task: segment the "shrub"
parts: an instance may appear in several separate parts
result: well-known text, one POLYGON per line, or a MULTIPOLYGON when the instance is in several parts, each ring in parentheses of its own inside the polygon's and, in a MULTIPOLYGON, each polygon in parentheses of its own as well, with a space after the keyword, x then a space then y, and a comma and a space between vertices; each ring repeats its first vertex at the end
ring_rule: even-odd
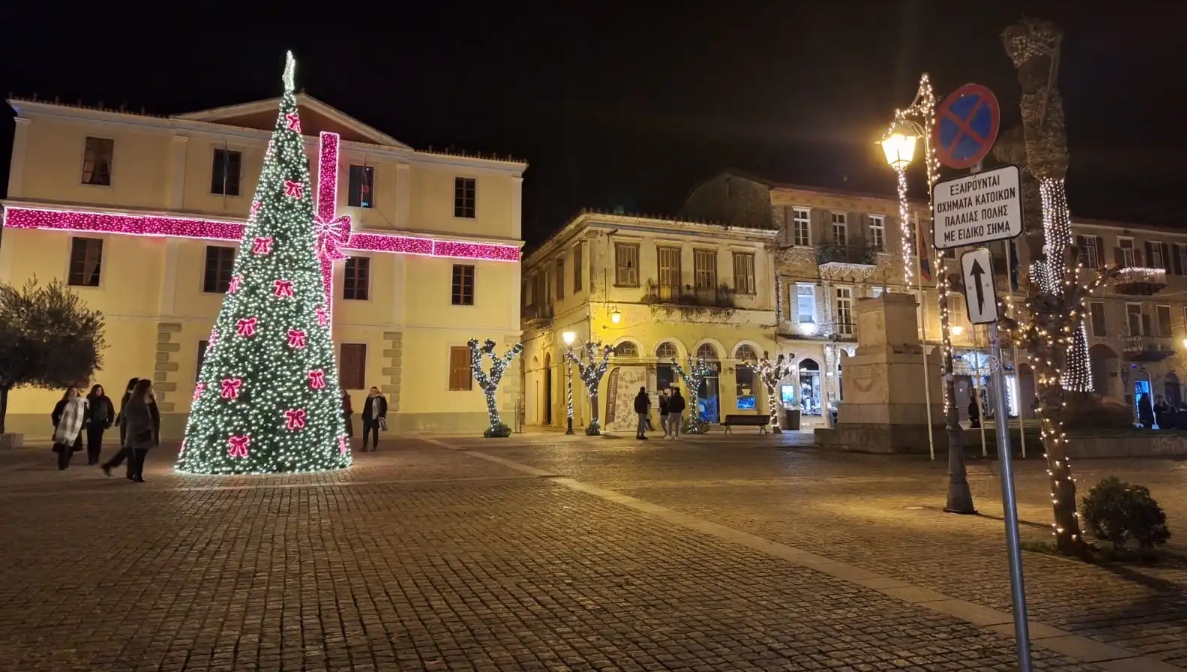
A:
POLYGON ((484 437, 489 438, 508 438, 513 433, 510 427, 503 423, 499 423, 499 424, 484 431, 484 437))
POLYGON ((1083 521, 1086 529, 1099 539, 1111 542, 1115 549, 1121 549, 1131 539, 1135 539, 1142 548, 1149 548, 1166 543, 1170 536, 1166 523, 1166 515, 1144 486, 1130 484, 1115 477, 1107 477, 1090 489, 1082 502, 1083 521))
POLYGON ((683 419, 681 431, 685 434, 707 434, 710 429, 710 425, 693 414, 683 419))

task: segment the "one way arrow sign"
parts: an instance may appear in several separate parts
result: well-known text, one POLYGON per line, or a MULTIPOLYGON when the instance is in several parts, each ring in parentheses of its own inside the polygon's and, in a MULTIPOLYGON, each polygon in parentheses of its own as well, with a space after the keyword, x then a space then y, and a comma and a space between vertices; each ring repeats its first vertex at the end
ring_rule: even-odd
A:
POLYGON ((996 322, 998 318, 997 302, 992 273, 992 261, 989 249, 982 247, 963 254, 961 260, 965 289, 966 304, 970 322, 974 324, 984 324, 996 322))

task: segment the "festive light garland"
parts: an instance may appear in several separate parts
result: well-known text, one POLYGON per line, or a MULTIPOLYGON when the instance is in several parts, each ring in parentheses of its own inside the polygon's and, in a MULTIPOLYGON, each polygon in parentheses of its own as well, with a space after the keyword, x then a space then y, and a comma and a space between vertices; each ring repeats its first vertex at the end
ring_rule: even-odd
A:
POLYGON ((302 137, 294 128, 298 113, 293 78, 295 63, 289 52, 284 77, 284 92, 271 144, 254 198, 251 217, 242 229, 242 247, 252 253, 235 255, 231 283, 208 343, 176 468, 178 472, 194 474, 251 474, 301 472, 346 468, 352 463, 341 408, 337 367, 328 327, 317 323, 317 311, 324 306, 325 290, 315 248, 314 213, 302 137), (321 388, 309 384, 310 380, 320 380, 321 388))
POLYGON ((468 344, 471 351, 471 365, 473 376, 485 395, 489 419, 488 428, 483 432, 486 438, 502 438, 510 436, 512 430, 502 422, 497 406, 496 394, 502 377, 510 361, 522 352, 523 345, 518 342, 501 357, 495 354, 496 342, 491 339, 484 340, 480 348, 478 339, 469 339, 468 344), (491 369, 489 375, 484 371, 482 365, 484 356, 489 356, 492 361, 491 369))
POLYGON ((575 355, 573 349, 569 347, 564 358, 578 367, 579 375, 591 400, 592 408, 591 420, 586 430, 586 434, 590 436, 600 435, 599 397, 600 382, 607 370, 613 349, 611 346, 602 346, 601 341, 589 341, 584 344, 581 358, 575 355), (601 360, 597 359, 599 350, 601 351, 601 360))
POLYGON ((705 433, 705 425, 698 416, 699 410, 699 395, 701 383, 707 378, 714 376, 717 371, 714 365, 699 357, 694 358, 689 354, 687 371, 675 358, 670 359, 672 366, 688 389, 692 412, 685 422, 685 433, 705 433))
POLYGON ((756 368, 766 388, 770 419, 770 428, 773 433, 781 433, 778 420, 777 385, 790 371, 790 367, 784 363, 784 355, 779 354, 775 362, 771 362, 768 357, 768 353, 764 352, 764 356, 758 363, 756 368))
MULTIPOLYGON (((900 165, 895 167, 897 178, 897 188, 899 203, 899 219, 902 244, 902 255, 904 274, 904 284, 910 287, 913 277, 911 258, 913 252, 911 244, 912 238, 908 194, 907 181, 905 171, 905 166, 900 165)), ((897 118, 902 119, 901 114, 896 114, 897 118)))

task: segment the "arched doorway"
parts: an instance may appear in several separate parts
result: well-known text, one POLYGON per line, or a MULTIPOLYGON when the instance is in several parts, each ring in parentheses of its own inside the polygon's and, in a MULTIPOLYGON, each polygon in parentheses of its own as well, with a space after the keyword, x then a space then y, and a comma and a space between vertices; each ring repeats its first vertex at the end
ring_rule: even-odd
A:
POLYGON ((553 376, 551 354, 549 353, 545 355, 543 372, 544 378, 544 398, 545 402, 544 409, 544 425, 551 426, 553 421, 553 376))
POLYGON ((696 355, 699 359, 702 359, 713 368, 714 373, 702 380, 697 399, 698 407, 696 411, 699 419, 706 422, 713 423, 720 422, 719 380, 718 375, 720 354, 715 346, 710 343, 704 343, 698 347, 696 355))
POLYGON ((801 411, 804 415, 813 415, 818 416, 822 415, 822 390, 820 365, 814 360, 809 358, 801 360, 798 366, 799 372, 799 392, 801 411))
POLYGON ((1108 346, 1102 343, 1094 344, 1089 350, 1090 364, 1090 377, 1094 392, 1103 397, 1111 397, 1113 393, 1111 382, 1111 373, 1115 368, 1115 362, 1119 355, 1108 346))
POLYGON ((1164 377, 1165 395, 1166 401, 1170 404, 1173 409, 1179 409, 1182 404, 1182 393, 1179 379, 1175 373, 1171 372, 1164 377))

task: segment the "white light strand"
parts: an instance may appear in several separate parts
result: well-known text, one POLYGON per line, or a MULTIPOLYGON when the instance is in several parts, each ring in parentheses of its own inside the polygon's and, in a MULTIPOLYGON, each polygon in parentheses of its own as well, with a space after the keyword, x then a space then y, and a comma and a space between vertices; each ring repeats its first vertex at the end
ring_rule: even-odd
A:
POLYGON ((486 438, 511 436, 511 429, 502 422, 497 406, 497 391, 503 375, 510 361, 522 352, 523 345, 518 342, 501 357, 495 355, 496 341, 487 338, 480 347, 477 339, 469 339, 468 344, 471 351, 471 367, 474 378, 484 393, 488 412, 488 428, 483 432, 486 438), (492 362, 489 375, 483 369, 483 357, 490 357, 492 362))
POLYGON ((571 348, 566 353, 566 359, 578 366, 579 376, 585 386, 592 405, 591 421, 586 430, 586 434, 590 436, 600 435, 599 392, 600 383, 608 367, 613 348, 609 346, 602 346, 601 341, 589 341, 584 344, 582 357, 576 356, 571 348), (598 360, 599 351, 601 356, 598 360))
POLYGON ((790 367, 784 363, 784 355, 780 354, 775 362, 769 360, 766 352, 763 357, 758 363, 756 368, 766 388, 768 401, 768 409, 772 431, 779 431, 778 416, 779 407, 777 393, 777 385, 789 372, 790 367))
POLYGON ((689 354, 687 372, 675 358, 671 358, 671 363, 676 372, 684 382, 689 391, 689 399, 692 403, 690 418, 686 422, 686 433, 700 433, 699 402, 699 393, 701 384, 705 379, 713 376, 716 372, 716 368, 701 357, 694 358, 689 354))

